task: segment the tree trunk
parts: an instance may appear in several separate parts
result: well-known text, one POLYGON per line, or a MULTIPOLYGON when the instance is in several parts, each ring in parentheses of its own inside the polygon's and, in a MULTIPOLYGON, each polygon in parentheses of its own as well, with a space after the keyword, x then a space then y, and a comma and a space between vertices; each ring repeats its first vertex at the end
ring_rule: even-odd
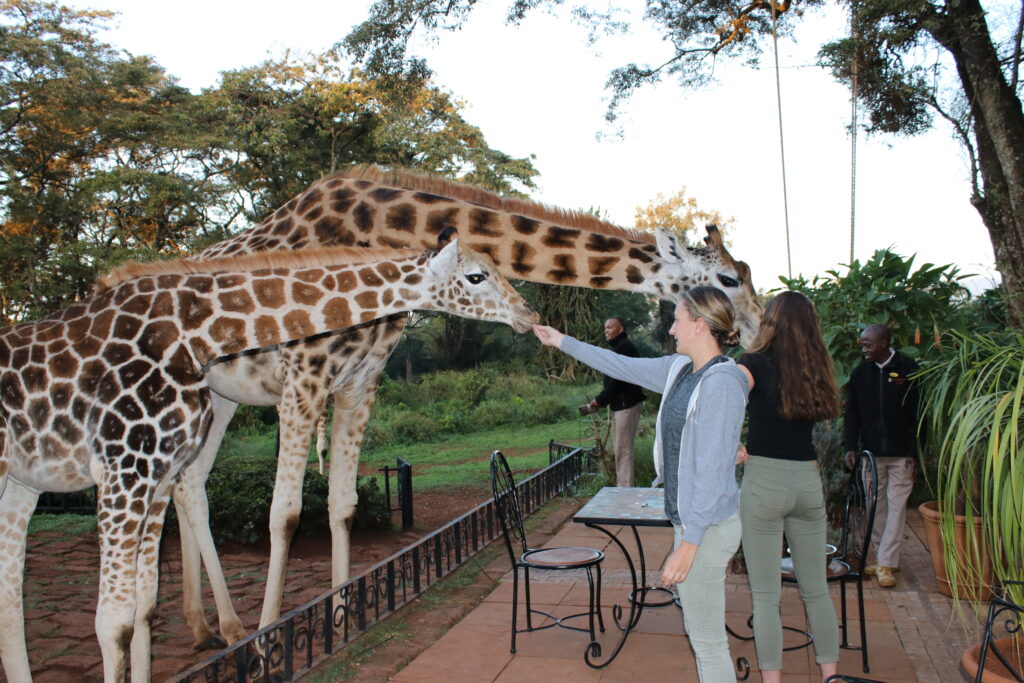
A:
POLYGON ((971 107, 977 143, 983 195, 973 197, 972 202, 980 214, 990 234, 997 267, 1003 277, 1004 293, 1011 324, 1018 328, 1024 327, 1024 113, 1019 100, 1001 70, 979 0, 951 0, 946 7, 946 14, 936 17, 931 29, 932 35, 953 55, 964 90, 971 107))

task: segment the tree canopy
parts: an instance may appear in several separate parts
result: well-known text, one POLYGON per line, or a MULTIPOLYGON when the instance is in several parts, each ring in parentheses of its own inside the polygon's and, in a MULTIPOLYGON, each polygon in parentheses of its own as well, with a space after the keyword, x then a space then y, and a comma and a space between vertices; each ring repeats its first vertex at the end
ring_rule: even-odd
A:
MULTIPOLYGON (((856 96, 871 132, 913 135, 929 128, 937 117, 950 123, 969 154, 972 176, 972 200, 989 232, 1004 285, 1011 321, 1024 326, 1024 155, 1024 114, 1021 109, 1019 72, 1024 11, 1020 3, 990 2, 984 8, 979 0, 855 0, 753 1, 742 3, 725 0, 644 0, 641 18, 622 10, 594 11, 587 3, 558 0, 508 0, 506 20, 515 25, 530 11, 568 6, 573 19, 589 26, 593 37, 603 32, 628 31, 631 21, 649 22, 665 39, 667 53, 654 64, 627 63, 611 71, 607 83, 611 96, 607 117, 614 120, 618 107, 638 88, 672 78, 687 88, 700 86, 713 77, 716 59, 734 58, 756 63, 776 36, 796 36, 803 10, 815 8, 851 15, 851 33, 846 39, 820 45, 820 63, 842 82, 851 85, 856 77, 856 96)), ((477 4, 475 0, 376 0, 367 19, 344 38, 344 45, 375 74, 426 74, 429 68, 422 60, 406 52, 416 30, 433 33, 459 29, 477 4)))
POLYGON ((489 146, 482 132, 462 117, 461 104, 427 78, 370 77, 350 66, 341 52, 276 60, 225 74, 217 86, 193 95, 150 58, 131 56, 97 40, 96 33, 111 13, 75 10, 39 0, 0 0, 0 265, 0 316, 5 324, 32 319, 63 307, 89 293, 96 275, 125 259, 185 254, 250 225, 327 173, 358 163, 399 165, 443 174, 508 194, 529 191, 536 173, 530 158, 515 158, 489 146))

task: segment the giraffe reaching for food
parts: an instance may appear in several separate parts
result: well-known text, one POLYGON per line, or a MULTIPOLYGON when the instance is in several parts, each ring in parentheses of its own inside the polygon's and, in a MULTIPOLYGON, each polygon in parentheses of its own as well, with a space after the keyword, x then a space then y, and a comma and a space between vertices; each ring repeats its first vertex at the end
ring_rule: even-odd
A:
MULTIPOLYGON (((674 301, 680 293, 698 285, 712 285, 724 290, 734 304, 743 340, 751 342, 762 314, 747 265, 731 257, 717 229, 709 228, 705 247, 688 249, 669 234, 626 230, 589 215, 563 211, 525 200, 502 198, 481 189, 436 177, 369 167, 359 167, 318 181, 252 229, 207 248, 200 257, 341 244, 356 246, 426 247, 436 244, 441 233, 453 228, 471 249, 489 255, 503 276, 543 283, 602 289, 631 290, 674 301)), ((200 551, 218 604, 221 633, 232 643, 245 633, 233 609, 208 529, 204 485, 235 403, 280 406, 280 453, 270 520, 271 553, 260 626, 266 626, 279 616, 288 546, 301 505, 301 488, 311 435, 330 395, 335 397, 331 434, 329 513, 332 536, 332 584, 339 585, 349 577, 349 521, 356 507, 356 476, 359 452, 379 376, 405 325, 400 317, 343 333, 240 358, 213 368, 206 378, 218 398, 214 425, 197 461, 185 471, 175 491, 176 508, 189 510, 180 518, 182 529, 185 613, 198 645, 214 637, 200 606, 200 551)))
POLYGON ((412 250, 335 248, 207 260, 131 264, 103 279, 94 295, 42 320, 0 330, 0 618, 0 655, 8 681, 28 681, 31 677, 24 636, 22 589, 27 525, 40 491, 74 491, 96 484, 101 557, 96 627, 107 681, 122 680, 130 644, 132 680, 149 680, 150 624, 156 602, 158 542, 173 481, 198 450, 212 422, 211 396, 204 375, 224 357, 358 325, 411 309, 441 310, 482 320, 501 321, 525 332, 538 317, 485 258, 454 241, 435 255, 412 250))

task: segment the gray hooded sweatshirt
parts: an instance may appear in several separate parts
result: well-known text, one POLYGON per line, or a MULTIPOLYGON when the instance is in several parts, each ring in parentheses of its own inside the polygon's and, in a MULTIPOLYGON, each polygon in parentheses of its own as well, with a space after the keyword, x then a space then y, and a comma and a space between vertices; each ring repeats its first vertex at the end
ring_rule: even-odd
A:
MULTIPOLYGON (((666 497, 674 496, 684 540, 699 546, 708 527, 726 520, 738 510, 739 493, 735 477, 735 461, 749 388, 746 377, 731 358, 708 367, 690 396, 686 409, 686 419, 681 436, 677 478, 665 478, 663 470, 663 440, 661 432, 664 395, 659 411, 654 449, 654 459, 657 476, 655 487, 664 479, 668 485, 678 481, 675 492, 667 486, 666 497)), ((636 384, 655 392, 665 394, 680 373, 691 361, 688 356, 677 354, 655 358, 629 358, 566 336, 560 346, 561 350, 606 375, 636 384)))

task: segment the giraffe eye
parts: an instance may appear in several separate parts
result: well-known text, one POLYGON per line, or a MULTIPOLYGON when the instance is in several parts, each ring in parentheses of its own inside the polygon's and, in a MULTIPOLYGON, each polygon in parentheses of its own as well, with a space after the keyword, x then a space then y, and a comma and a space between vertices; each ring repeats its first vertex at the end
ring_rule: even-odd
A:
POLYGON ((729 276, 721 274, 718 274, 717 276, 722 285, 730 288, 734 288, 739 286, 739 282, 735 279, 729 276))
POLYGON ((484 281, 487 277, 486 273, 471 273, 466 275, 466 279, 472 284, 475 285, 479 284, 484 281))

